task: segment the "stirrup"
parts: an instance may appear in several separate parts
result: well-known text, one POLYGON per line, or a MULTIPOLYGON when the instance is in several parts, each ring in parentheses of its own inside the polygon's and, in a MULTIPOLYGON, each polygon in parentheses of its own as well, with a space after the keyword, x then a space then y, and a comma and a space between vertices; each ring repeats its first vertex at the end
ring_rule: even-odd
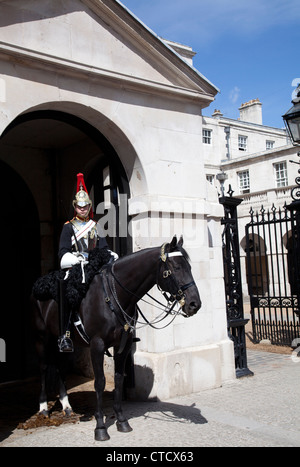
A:
POLYGON ((59 352, 73 352, 74 350, 73 343, 70 337, 70 333, 68 330, 63 336, 59 337, 58 342, 59 352))

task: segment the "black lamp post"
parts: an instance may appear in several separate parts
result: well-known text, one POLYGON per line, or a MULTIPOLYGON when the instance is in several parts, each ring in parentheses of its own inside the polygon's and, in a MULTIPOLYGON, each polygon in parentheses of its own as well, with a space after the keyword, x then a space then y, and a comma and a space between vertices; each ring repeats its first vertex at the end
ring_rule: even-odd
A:
POLYGON ((282 117, 284 121, 289 135, 292 141, 296 145, 300 145, 300 83, 296 91, 296 97, 292 101, 293 105, 282 117))
POLYGON ((216 178, 220 182, 222 195, 219 198, 219 203, 223 205, 224 211, 224 217, 221 219, 221 223, 224 227, 222 238, 223 261, 226 302, 227 324, 228 334, 234 345, 235 365, 237 378, 245 376, 250 376, 254 373, 248 369, 247 362, 246 342, 245 333, 245 326, 249 320, 244 318, 241 270, 240 262, 237 207, 244 199, 233 197, 233 191, 230 184, 228 192, 229 196, 225 196, 224 182, 229 178, 225 172, 217 174, 216 178))

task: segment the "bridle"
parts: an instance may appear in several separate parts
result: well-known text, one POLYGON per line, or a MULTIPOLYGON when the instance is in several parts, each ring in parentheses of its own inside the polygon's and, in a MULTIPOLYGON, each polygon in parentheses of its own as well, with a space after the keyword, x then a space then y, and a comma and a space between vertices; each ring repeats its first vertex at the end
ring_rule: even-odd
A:
POLYGON ((157 285, 159 289, 166 299, 170 302, 178 302, 182 310, 185 304, 185 299, 186 297, 184 293, 187 289, 195 285, 194 281, 183 285, 179 285, 176 280, 169 264, 168 259, 174 257, 181 256, 187 261, 182 252, 181 251, 169 252, 165 252, 168 243, 164 243, 161 248, 160 263, 159 271, 163 265, 163 270, 162 277, 164 280, 169 279, 172 283, 174 285, 173 292, 169 292, 169 297, 164 290, 164 287, 159 285, 159 277, 157 280, 157 285))
POLYGON ((159 290, 167 301, 167 306, 162 303, 148 293, 144 294, 156 303, 156 305, 150 304, 163 311, 163 317, 160 316, 150 323, 136 304, 136 311, 141 315, 145 322, 139 322, 136 317, 129 316, 123 308, 118 298, 115 282, 128 294, 135 297, 139 301, 151 304, 142 297, 140 297, 120 283, 114 272, 114 264, 109 265, 109 268, 103 268, 100 272, 102 279, 102 283, 105 295, 105 301, 118 318, 118 313, 113 304, 108 293, 109 290, 122 316, 122 320, 126 323, 121 323, 125 331, 136 329, 136 323, 143 326, 148 325, 156 329, 163 329, 153 326, 164 320, 167 316, 174 315, 169 323, 165 327, 169 325, 174 320, 176 316, 180 314, 187 317, 183 310, 186 297, 184 293, 187 289, 195 285, 194 281, 184 285, 179 286, 175 278, 169 263, 167 259, 178 256, 182 256, 187 262, 187 260, 181 251, 170 252, 166 252, 167 242, 161 248, 156 284, 159 290), (172 287, 172 291, 165 292, 165 280, 170 280, 172 287), (178 302, 180 310, 173 310, 178 302), (163 270, 160 278, 160 273, 163 265, 163 270), (108 279, 111 275, 111 280, 108 279))
MULTIPOLYGON (((101 268, 98 273, 101 277, 105 303, 115 315, 119 322, 122 328, 121 342, 117 353, 121 354, 125 347, 129 333, 133 333, 136 329, 136 325, 139 324, 143 327, 148 325, 155 329, 163 329, 170 325, 178 315, 188 316, 183 309, 185 302, 186 295, 183 293, 190 287, 195 286, 195 281, 179 286, 167 259, 178 256, 182 256, 188 263, 188 261, 184 254, 180 251, 166 252, 166 247, 170 244, 166 243, 162 245, 160 254, 156 285, 167 301, 167 306, 163 304, 153 297, 148 293, 145 294, 157 304, 155 305, 146 301, 144 298, 139 296, 120 283, 114 272, 114 263, 110 262, 101 268), (116 283, 127 293, 136 298, 135 312, 132 317, 124 310, 118 298, 116 283), (140 309, 137 303, 139 301, 143 301, 162 311, 161 315, 149 322, 140 309), (171 316, 171 320, 165 325, 161 327, 155 326, 169 316, 171 316), (164 291, 167 279, 173 285, 172 290, 164 291), (145 321, 140 323, 137 318, 139 313, 145 321), (175 309, 177 303, 180 307, 179 311, 175 309), (160 276, 161 269, 163 269, 161 277, 160 276), (117 306, 115 308, 114 301, 117 306)), ((79 315, 77 315, 76 327, 83 340, 87 343, 91 340, 85 331, 79 315)), ((139 341, 139 338, 133 338, 133 342, 139 341)), ((107 348, 106 355, 111 356, 107 348)))

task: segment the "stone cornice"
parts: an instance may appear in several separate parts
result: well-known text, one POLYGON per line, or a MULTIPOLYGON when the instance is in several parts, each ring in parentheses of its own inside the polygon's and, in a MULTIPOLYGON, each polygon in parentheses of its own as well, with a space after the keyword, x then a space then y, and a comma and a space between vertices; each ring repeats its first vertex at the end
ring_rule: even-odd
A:
POLYGON ((297 151, 295 147, 290 145, 286 145, 281 147, 268 150, 253 154, 249 154, 249 155, 237 158, 234 158, 228 161, 221 161, 221 168, 227 170, 233 167, 238 166, 249 165, 254 164, 261 160, 275 159, 279 157, 286 156, 290 156, 295 155, 297 151))
POLYGON ((74 61, 13 45, 0 41, 0 57, 9 61, 15 61, 22 66, 29 66, 37 69, 55 72, 63 75, 95 80, 110 86, 121 87, 125 90, 146 93, 153 95, 163 95, 171 97, 173 99, 188 100, 202 103, 202 106, 207 106, 214 100, 213 96, 207 95, 206 93, 174 85, 170 85, 116 72, 109 70, 91 66, 91 65, 74 61))
POLYGON ((211 125, 212 126, 218 125, 221 127, 229 127, 238 131, 242 130, 253 131, 261 133, 279 134, 283 135, 287 134, 285 128, 280 129, 280 128, 271 127, 266 125, 262 125, 258 124, 230 118, 228 117, 217 117, 203 116, 204 121, 207 126, 211 125))

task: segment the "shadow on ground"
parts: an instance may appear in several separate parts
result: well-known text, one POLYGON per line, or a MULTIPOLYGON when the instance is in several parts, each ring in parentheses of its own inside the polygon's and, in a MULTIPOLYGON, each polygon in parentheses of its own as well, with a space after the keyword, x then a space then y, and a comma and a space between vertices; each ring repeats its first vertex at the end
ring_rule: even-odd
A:
MULTIPOLYGON (((8 438, 16 429, 25 430, 32 430, 41 427, 50 427, 73 423, 82 423, 92 420, 94 415, 96 400, 94 389, 94 381, 74 375, 68 383, 69 391, 69 399, 74 412, 73 416, 67 417, 62 414, 60 403, 55 395, 49 396, 50 418, 45 418, 38 414, 39 379, 0 386, 0 442, 8 438)), ((128 418, 142 417, 179 423, 206 424, 207 420, 202 416, 200 410, 193 405, 187 406, 154 400, 149 401, 124 401, 124 412, 128 418)), ((108 428, 116 422, 113 410, 113 390, 106 390, 104 394, 103 403, 104 412, 106 417, 106 427, 108 428)))

